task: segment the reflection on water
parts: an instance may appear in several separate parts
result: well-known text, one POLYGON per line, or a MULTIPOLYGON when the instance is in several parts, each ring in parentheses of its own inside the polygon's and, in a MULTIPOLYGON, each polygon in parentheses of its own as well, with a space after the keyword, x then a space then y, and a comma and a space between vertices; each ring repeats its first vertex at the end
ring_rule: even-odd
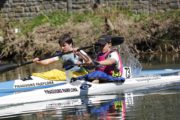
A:
POLYGON ((140 61, 142 64, 144 69, 160 69, 158 68, 162 69, 175 68, 180 68, 180 54, 151 54, 147 55, 143 55, 140 57, 140 61))
POLYGON ((45 101, 47 102, 31 103, 22 105, 6 107, 7 108, 0 108, 0 118, 6 120, 25 120, 29 119, 34 120, 87 120, 178 120, 180 116, 180 110, 179 112, 180 104, 180 93, 166 93, 158 92, 160 93, 148 94, 150 95, 143 94, 139 94, 127 93, 123 95, 107 95, 95 96, 76 98, 63 100, 45 101), (5 112, 7 116, 2 117, 5 112), (11 116, 7 115, 11 113, 11 116))
POLYGON ((126 109, 126 103, 123 95, 102 95, 100 96, 95 96, 78 98, 62 100, 57 100, 44 102, 34 103, 25 104, 23 105, 11 106, 4 108, 0 108, 0 114, 1 118, 5 119, 6 118, 11 117, 11 119, 17 118, 23 120, 28 119, 26 118, 33 120, 50 120, 54 119, 67 120, 76 120, 80 119, 83 120, 100 119, 104 120, 109 119, 118 119, 116 118, 123 120, 125 119, 126 109))
POLYGON ((147 95, 143 96, 135 97, 135 102, 130 114, 131 115, 131 119, 136 120, 171 120, 179 120, 180 116, 180 112, 179 107, 180 109, 180 103, 179 98, 180 100, 180 94, 176 93, 178 94, 159 94, 147 95))

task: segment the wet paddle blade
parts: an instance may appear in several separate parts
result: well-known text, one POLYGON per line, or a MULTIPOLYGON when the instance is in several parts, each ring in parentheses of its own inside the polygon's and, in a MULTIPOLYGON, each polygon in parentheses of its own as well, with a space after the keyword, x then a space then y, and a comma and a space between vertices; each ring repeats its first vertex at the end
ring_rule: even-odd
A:
POLYGON ((29 61, 21 64, 5 64, 0 66, 0 73, 6 72, 17 68, 25 65, 33 63, 33 61, 29 61))
POLYGON ((0 66, 0 73, 6 72, 7 71, 12 70, 18 67, 20 65, 14 64, 8 64, 0 66))
POLYGON ((112 46, 114 46, 119 45, 123 43, 124 41, 124 37, 116 36, 114 38, 113 36, 111 40, 112 46))

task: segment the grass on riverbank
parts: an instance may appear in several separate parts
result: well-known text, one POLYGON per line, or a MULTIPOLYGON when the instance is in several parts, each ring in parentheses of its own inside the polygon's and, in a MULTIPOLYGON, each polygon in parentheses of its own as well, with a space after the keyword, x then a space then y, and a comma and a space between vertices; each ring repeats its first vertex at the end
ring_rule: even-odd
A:
POLYGON ((3 35, 5 37, 5 41, 0 51, 2 57, 15 56, 19 55, 24 57, 27 56, 50 53, 58 48, 57 41, 59 36, 65 33, 70 32, 75 39, 78 46, 82 46, 90 44, 99 36, 107 32, 113 34, 124 36, 126 40, 125 43, 128 43, 128 45, 134 52, 143 51, 151 51, 155 50, 162 51, 165 49, 164 44, 164 40, 169 41, 169 43, 177 45, 178 40, 180 37, 180 10, 171 11, 162 13, 146 14, 142 13, 140 14, 136 14, 127 10, 113 9, 99 9, 95 11, 75 13, 68 13, 61 11, 56 11, 51 13, 45 14, 43 13, 36 17, 30 20, 23 19, 19 21, 9 21, 4 23, 8 25, 2 25, 3 35), (111 25, 109 30, 106 28, 105 17, 109 20, 111 25), (20 30, 18 34, 13 33, 15 28, 17 28, 20 30), (160 46, 160 48, 157 47, 160 46))
POLYGON ((33 32, 33 30, 37 27, 45 24, 49 24, 49 25, 54 27, 58 27, 67 23, 71 23, 76 24, 90 21, 94 24, 92 25, 99 27, 100 24, 103 23, 103 18, 100 18, 98 17, 94 14, 90 12, 76 13, 75 14, 63 12, 64 11, 56 11, 51 13, 45 14, 43 13, 36 17, 30 20, 26 20, 26 19, 20 21, 10 21, 10 23, 13 28, 17 28, 20 29, 22 34, 25 34, 29 32, 33 32))

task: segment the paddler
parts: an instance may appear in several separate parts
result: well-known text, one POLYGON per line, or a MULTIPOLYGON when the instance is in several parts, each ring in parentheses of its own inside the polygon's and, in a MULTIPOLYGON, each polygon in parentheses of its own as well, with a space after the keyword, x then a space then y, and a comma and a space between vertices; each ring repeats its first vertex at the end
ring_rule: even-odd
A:
POLYGON ((96 66, 96 70, 93 72, 83 76, 78 77, 77 79, 86 79, 92 81, 96 83, 97 82, 106 81, 119 81, 123 82, 125 79, 121 77, 123 73, 123 66, 120 54, 119 53, 116 49, 112 48, 112 36, 108 35, 101 35, 95 45, 98 47, 99 47, 99 53, 97 54, 96 61, 94 61, 90 64, 94 64, 96 66))
MULTIPOLYGON (((88 72, 84 71, 84 68, 76 65, 81 64, 84 62, 87 63, 91 63, 91 59, 90 58, 83 50, 77 51, 78 48, 74 48, 74 45, 73 40, 69 33, 67 34, 62 35, 59 39, 59 44, 61 52, 64 53, 72 51, 75 51, 68 54, 65 54, 61 56, 62 55, 55 57, 43 60, 39 61, 41 60, 38 58, 33 59, 33 63, 34 62, 38 64, 44 65, 48 65, 55 62, 60 61, 61 58, 63 61, 63 67, 66 71, 67 69, 69 70, 77 72, 84 74, 85 74, 88 72)), ((40 74, 33 74, 33 75, 41 77, 42 75, 40 74)), ((48 76, 43 74, 43 77, 44 76, 48 78, 46 79, 49 79, 48 76)), ((64 77, 60 76, 62 77, 58 79, 64 79, 64 77)), ((67 76, 64 73, 62 74, 65 76, 67 76)))

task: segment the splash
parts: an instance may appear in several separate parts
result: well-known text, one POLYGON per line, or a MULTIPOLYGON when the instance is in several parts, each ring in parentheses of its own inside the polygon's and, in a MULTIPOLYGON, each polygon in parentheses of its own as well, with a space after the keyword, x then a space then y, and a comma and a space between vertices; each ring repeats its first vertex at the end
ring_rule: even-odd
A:
POLYGON ((119 52, 121 55, 123 63, 123 66, 126 66, 131 67, 132 76, 136 76, 139 75, 142 70, 142 66, 138 59, 138 57, 137 59, 133 53, 132 53, 128 47, 129 46, 124 44, 118 47, 119 52))

